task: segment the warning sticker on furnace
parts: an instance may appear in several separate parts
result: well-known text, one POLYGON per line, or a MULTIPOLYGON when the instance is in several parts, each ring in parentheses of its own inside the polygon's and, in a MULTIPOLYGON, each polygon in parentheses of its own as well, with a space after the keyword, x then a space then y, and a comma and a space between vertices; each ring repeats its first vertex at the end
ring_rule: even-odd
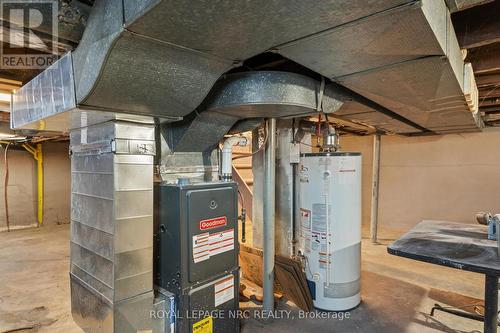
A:
POLYGON ((193 258, 195 263, 202 262, 200 261, 208 260, 210 257, 210 244, 209 240, 210 234, 208 233, 205 233, 193 236, 193 258))
POLYGON ((234 297, 234 276, 232 275, 214 284, 215 292, 215 307, 216 307, 224 303, 233 299, 234 297))
POLYGON ((212 333, 213 331, 213 321, 211 316, 209 316, 193 324, 193 327, 192 332, 195 333, 212 333))
POLYGON ((205 233, 193 236, 193 240, 192 244, 193 248, 193 257, 194 263, 202 262, 211 258, 209 257, 233 250, 234 250, 234 229, 229 229, 224 231, 212 233, 205 233))

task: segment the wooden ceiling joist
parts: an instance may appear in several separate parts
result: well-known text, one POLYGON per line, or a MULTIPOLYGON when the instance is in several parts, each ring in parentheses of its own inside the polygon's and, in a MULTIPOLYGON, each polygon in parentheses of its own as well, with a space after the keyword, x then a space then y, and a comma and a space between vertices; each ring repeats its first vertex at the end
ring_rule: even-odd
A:
POLYGON ((480 107, 495 106, 500 106, 500 97, 494 97, 490 98, 487 98, 480 100, 479 105, 480 107))
POLYGON ((482 106, 478 109, 482 112, 488 113, 491 112, 496 112, 500 111, 500 105, 494 105, 492 106, 486 106, 482 107, 482 106))
POLYGON ((490 73, 492 74, 476 75, 476 78, 475 76, 476 83, 479 89, 483 87, 494 86, 499 83, 500 83, 500 73, 490 73))
POLYGON ((500 82, 498 88, 494 88, 494 87, 487 90, 480 90, 479 104, 480 102, 488 98, 491 98, 500 97, 500 82))
POLYGON ((500 42, 492 44, 468 50, 468 61, 472 63, 475 74, 489 73, 496 72, 500 71, 500 42))
POLYGON ((499 18, 500 8, 500 1, 496 1, 455 13, 452 16, 453 23, 461 49, 468 49, 486 45, 498 42, 500 42, 500 22, 499 18))

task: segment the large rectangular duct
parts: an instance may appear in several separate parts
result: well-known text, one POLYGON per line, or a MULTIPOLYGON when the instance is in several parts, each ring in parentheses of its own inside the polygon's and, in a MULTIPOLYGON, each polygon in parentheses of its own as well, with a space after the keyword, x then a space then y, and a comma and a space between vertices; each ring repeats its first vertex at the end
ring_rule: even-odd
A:
POLYGON ((415 0, 318 0, 314 1, 264 0, 181 1, 161 0, 146 0, 139 2, 135 0, 125 0, 125 20, 132 23, 126 28, 138 35, 147 35, 155 39, 195 50, 202 50, 208 54, 233 61, 242 61, 279 45, 298 39, 410 2, 415 0))
POLYGON ((408 119, 435 132, 439 132, 451 130, 472 129, 479 129, 477 115, 469 110, 461 84, 463 80, 463 72, 456 73, 446 58, 437 56, 423 58, 389 66, 374 70, 351 75, 340 78, 339 82, 343 84, 362 95, 388 108, 408 119))
MULTIPOLYGON (((305 66, 314 70, 372 100, 413 122, 435 132, 443 132, 479 129, 480 125, 476 115, 470 109, 464 96, 464 63, 448 10, 444 1, 422 0, 399 6, 281 46, 276 50, 281 54, 305 66)), ((380 125, 379 113, 363 113, 364 122, 376 125, 380 125)), ((355 120, 363 110, 352 112, 344 112, 347 118, 355 120)), ((404 133, 406 129, 402 128, 396 132, 404 133)))
POLYGON ((354 101, 346 101, 339 110, 335 112, 335 116, 340 116, 356 123, 371 125, 378 129, 391 133, 407 134, 416 133, 420 131, 414 127, 392 118, 382 113, 376 111, 371 108, 354 101))
MULTIPOLYGON (((79 104, 76 95, 73 53, 69 52, 53 65, 41 73, 31 81, 26 84, 13 95, 11 118, 11 127, 17 129, 24 129, 36 131, 68 131, 72 129, 88 126, 114 120, 119 121, 150 122, 152 118, 141 115, 119 112, 115 110, 100 110, 79 104)), ((163 119, 178 120, 178 117, 170 117, 164 114, 159 114, 163 119)))
POLYGON ((71 132, 71 173, 72 177, 71 214, 71 274, 72 312, 74 320, 87 332, 134 332, 152 329, 153 324, 149 316, 154 303, 152 255, 153 251, 153 156, 155 151, 154 126, 122 122, 107 122, 99 125, 82 128, 71 132))
POLYGON ((343 76, 431 55, 448 55, 447 12, 444 1, 438 0, 423 0, 401 5, 324 31, 315 35, 286 44, 278 48, 279 53, 316 71, 332 79, 343 76))

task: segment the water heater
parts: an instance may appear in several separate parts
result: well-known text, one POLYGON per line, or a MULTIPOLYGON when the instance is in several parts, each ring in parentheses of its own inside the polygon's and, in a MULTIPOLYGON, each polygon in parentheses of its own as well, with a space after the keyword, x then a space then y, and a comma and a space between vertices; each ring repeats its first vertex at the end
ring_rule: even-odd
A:
POLYGON ((304 257, 305 271, 315 307, 322 310, 333 311, 345 311, 356 307, 360 302, 361 231, 361 154, 348 152, 330 152, 326 153, 312 153, 302 154, 298 170, 299 174, 299 207, 300 211, 299 240, 299 248, 304 257))

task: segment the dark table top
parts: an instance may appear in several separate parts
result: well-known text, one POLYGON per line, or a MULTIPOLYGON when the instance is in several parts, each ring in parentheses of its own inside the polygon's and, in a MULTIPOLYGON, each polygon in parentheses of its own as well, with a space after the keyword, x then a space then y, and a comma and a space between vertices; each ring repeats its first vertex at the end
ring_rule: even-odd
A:
POLYGON ((497 241, 487 239, 487 227, 482 225, 467 224, 441 221, 432 221, 428 220, 420 223, 388 247, 388 252, 394 255, 431 263, 484 274, 496 276, 500 276, 500 258, 497 253, 497 241))

